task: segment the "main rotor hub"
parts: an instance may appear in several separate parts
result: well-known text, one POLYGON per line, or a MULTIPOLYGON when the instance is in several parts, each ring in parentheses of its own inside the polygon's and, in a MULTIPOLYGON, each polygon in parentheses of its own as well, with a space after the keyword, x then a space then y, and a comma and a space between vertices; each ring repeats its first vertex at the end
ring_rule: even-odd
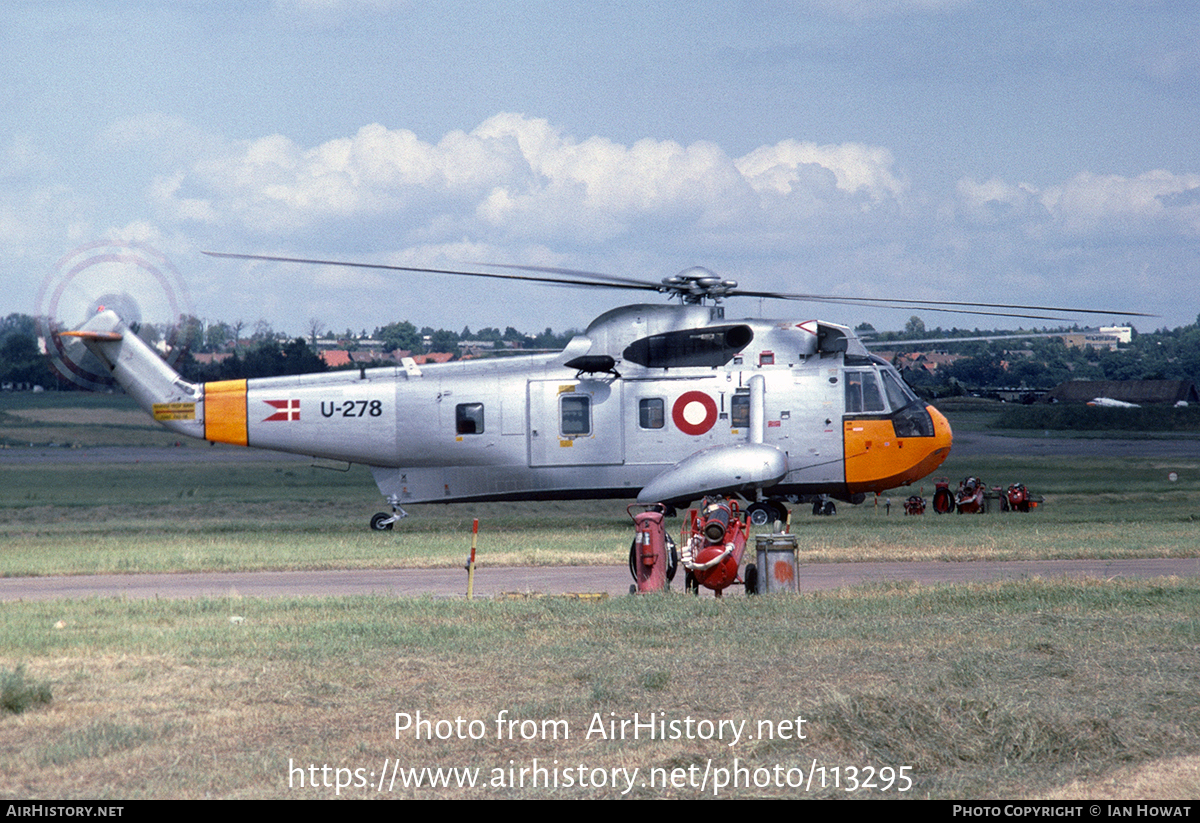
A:
POLYGON ((737 282, 733 280, 723 280, 707 268, 696 266, 684 270, 676 275, 662 279, 659 291, 679 297, 684 304, 702 304, 707 297, 717 303, 737 289, 737 282))

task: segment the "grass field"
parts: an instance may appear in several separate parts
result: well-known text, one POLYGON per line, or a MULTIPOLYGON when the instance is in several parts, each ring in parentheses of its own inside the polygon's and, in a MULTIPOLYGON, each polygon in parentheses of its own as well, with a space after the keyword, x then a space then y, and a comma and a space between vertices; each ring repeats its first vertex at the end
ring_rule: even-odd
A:
MULTIPOLYGON (((0 715, 0 798, 269 797, 719 797, 1200 798, 1200 581, 1037 581, 965 586, 882 585, 792 597, 693 599, 678 595, 607 600, 445 601, 380 598, 60 601, 0 604, 0 706, 48 687, 52 700, 0 715), (599 733, 652 713, 670 739, 607 739, 599 733), (476 788, 401 786, 408 768, 479 770, 423 774, 423 778, 476 779, 476 788)), ((90 395, 83 415, 57 396, 0 397, 0 443, 71 443, 94 450, 83 463, 4 463, 0 497, 0 570, 7 575, 116 571, 461 565, 472 516, 481 518, 481 563, 624 563, 631 531, 622 503, 419 507, 390 534, 366 531, 379 498, 366 472, 336 473, 281 458, 125 464, 105 459, 103 445, 169 445, 175 441, 131 415, 124 399, 90 395)), ((947 477, 976 474, 991 483, 1024 482, 1048 502, 1035 514, 904 518, 899 494, 891 505, 842 506, 834 519, 798 514, 795 524, 807 560, 1195 556, 1200 467, 1186 461, 1069 459, 1047 463, 1009 455, 945 466, 947 477)))

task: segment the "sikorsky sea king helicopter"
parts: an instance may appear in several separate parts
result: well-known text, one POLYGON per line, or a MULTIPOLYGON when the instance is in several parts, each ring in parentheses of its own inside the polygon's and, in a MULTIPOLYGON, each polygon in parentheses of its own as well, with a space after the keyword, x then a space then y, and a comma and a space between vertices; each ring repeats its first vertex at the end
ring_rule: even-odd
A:
MULTIPOLYGON (((63 337, 78 338, 144 410, 172 432, 204 440, 289 452, 368 466, 392 510, 372 517, 372 529, 388 529, 406 514, 403 505, 436 502, 621 498, 673 508, 712 494, 742 496, 753 525, 786 519, 785 503, 812 499, 827 512, 831 499, 859 502, 868 494, 911 484, 933 472, 951 453, 952 429, 939 410, 919 400, 889 363, 871 353, 848 327, 817 320, 728 320, 721 301, 733 295, 821 301, 829 297, 743 290, 703 269, 691 269, 657 283, 562 269, 498 266, 521 273, 465 272, 279 257, 209 253, 219 257, 499 278, 666 293, 678 304, 632 304, 604 312, 559 353, 418 366, 409 359, 392 368, 191 384, 174 371, 111 310, 103 310, 63 337)), ((1088 311, 991 304, 1005 310, 1088 311)), ((932 303, 894 300, 910 307, 932 303)))

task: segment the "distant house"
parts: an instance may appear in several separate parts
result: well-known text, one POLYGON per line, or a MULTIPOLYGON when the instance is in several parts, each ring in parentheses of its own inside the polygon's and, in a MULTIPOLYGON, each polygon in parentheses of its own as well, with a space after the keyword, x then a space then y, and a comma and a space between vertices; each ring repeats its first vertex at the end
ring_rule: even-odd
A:
POLYGON ((354 364, 354 359, 351 352, 340 349, 332 349, 319 352, 319 355, 329 369, 336 369, 346 367, 354 364))
POLYGON ((1191 404, 1200 402, 1200 395, 1194 382, 1189 380, 1130 380, 1126 381, 1071 381, 1061 384, 1046 395, 1046 400, 1053 402, 1087 403, 1097 398, 1107 398, 1128 403, 1174 405, 1181 402, 1191 404))
POLYGON ((918 352, 905 352, 899 353, 887 351, 880 351, 875 353, 892 363, 899 369, 922 369, 928 372, 934 372, 951 364, 963 358, 963 355, 932 351, 918 352))
POLYGON ((432 352, 424 355, 414 355, 413 359, 417 365, 444 363, 449 362, 454 359, 454 354, 446 352, 432 352))
POLYGON ((204 353, 200 352, 192 355, 196 363, 203 365, 209 365, 221 363, 233 355, 229 352, 204 353))

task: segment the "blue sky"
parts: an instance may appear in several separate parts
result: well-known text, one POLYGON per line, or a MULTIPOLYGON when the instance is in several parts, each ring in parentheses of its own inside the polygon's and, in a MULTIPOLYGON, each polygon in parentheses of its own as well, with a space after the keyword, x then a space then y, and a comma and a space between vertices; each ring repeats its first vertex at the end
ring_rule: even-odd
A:
MULTIPOLYGON (((424 2, 417 0, 241 0, 237 2, 15 2, 0 8, 0 275, 6 287, 0 313, 38 311, 38 289, 85 245, 135 243, 157 250, 177 268, 198 315, 302 333, 314 318, 330 329, 369 329, 400 318, 437 327, 581 328, 600 310, 643 296, 211 259, 201 249, 452 267, 488 262, 562 266, 655 280, 701 264, 750 288, 866 296, 1062 304, 1153 312, 1162 318, 1135 322, 1142 329, 1195 322, 1200 303, 1200 5, 1162 0, 747 0, 743 2, 424 2)), ((902 327, 911 312, 745 300, 731 301, 728 313, 902 327)), ((991 326, 993 319, 919 311, 928 326, 991 326)))

